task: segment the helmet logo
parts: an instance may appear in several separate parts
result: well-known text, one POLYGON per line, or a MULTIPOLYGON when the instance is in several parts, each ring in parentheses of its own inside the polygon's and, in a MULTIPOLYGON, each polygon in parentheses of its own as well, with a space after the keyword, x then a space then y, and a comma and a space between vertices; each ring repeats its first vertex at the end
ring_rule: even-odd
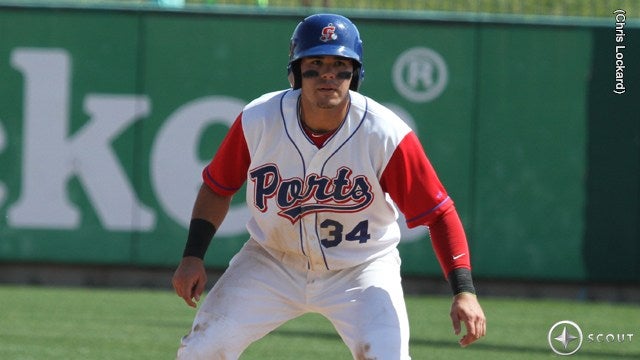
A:
POLYGON ((335 31, 336 27, 331 23, 330 23, 322 29, 322 33, 320 39, 321 41, 326 42, 330 41, 331 40, 336 40, 338 37, 336 33, 335 35, 335 31))

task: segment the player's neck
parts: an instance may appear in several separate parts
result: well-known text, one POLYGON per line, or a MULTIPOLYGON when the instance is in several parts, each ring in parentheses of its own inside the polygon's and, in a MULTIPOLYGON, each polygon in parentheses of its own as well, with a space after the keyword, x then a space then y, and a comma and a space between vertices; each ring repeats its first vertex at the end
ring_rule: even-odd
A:
POLYGON ((301 123, 307 131, 318 135, 330 133, 336 130, 342 123, 347 113, 349 107, 349 103, 347 100, 345 103, 335 107, 329 108, 323 108, 309 104, 305 105, 303 102, 299 102, 298 107, 298 115, 301 123))

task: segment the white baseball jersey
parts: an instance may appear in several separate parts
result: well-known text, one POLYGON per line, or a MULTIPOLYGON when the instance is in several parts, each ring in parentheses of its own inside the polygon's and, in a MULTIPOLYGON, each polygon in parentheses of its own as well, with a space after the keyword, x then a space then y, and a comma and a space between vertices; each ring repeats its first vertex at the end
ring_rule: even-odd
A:
POLYGON ((410 227, 426 224, 453 204, 442 186, 411 129, 390 110, 369 98, 356 92, 350 92, 351 103, 346 117, 339 128, 319 148, 304 130, 298 116, 297 105, 301 90, 285 90, 264 95, 246 106, 211 163, 203 172, 203 179, 213 190, 221 194, 231 195, 247 182, 246 200, 252 215, 247 227, 251 237, 273 256, 285 263, 316 270, 327 269, 334 270, 352 267, 393 251, 401 240, 394 200, 405 214, 410 227))

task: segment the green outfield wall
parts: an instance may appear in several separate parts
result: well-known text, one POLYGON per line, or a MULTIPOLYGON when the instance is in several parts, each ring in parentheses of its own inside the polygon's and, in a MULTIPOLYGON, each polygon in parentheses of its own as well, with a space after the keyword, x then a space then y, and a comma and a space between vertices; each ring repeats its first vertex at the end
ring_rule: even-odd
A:
MULTIPOLYGON (((180 258, 192 204, 201 181, 200 174, 243 105, 265 92, 285 88, 290 33, 303 15, 294 13, 241 13, 0 6, 0 262, 15 262, 175 267, 180 258)), ((612 14, 610 23, 562 25, 556 21, 464 19, 410 18, 352 14, 364 40, 366 76, 361 91, 394 109, 415 129, 463 218, 472 251, 475 275, 484 278, 575 281, 640 282, 640 53, 640 28, 637 23, 612 14), (624 35, 616 42, 616 25, 624 35)), ((208 266, 223 268, 247 238, 244 224, 248 216, 243 189, 238 195, 206 258, 208 266)), ((403 230, 402 253, 405 274, 441 276, 426 230, 403 230)))

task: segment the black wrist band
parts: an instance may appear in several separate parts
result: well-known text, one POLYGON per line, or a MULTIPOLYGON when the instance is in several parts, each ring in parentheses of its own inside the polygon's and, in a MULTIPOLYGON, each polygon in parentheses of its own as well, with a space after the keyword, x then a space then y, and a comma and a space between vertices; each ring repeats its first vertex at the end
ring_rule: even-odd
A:
POLYGON ((209 221, 197 218, 191 220, 189 230, 187 242, 183 253, 183 257, 190 256, 199 257, 197 258, 203 259, 210 243, 216 231, 216 227, 209 221))
POLYGON ((453 294, 456 295, 463 292, 466 292, 474 294, 476 293, 471 274, 471 270, 464 268, 457 268, 450 272, 447 278, 450 284, 453 294))

